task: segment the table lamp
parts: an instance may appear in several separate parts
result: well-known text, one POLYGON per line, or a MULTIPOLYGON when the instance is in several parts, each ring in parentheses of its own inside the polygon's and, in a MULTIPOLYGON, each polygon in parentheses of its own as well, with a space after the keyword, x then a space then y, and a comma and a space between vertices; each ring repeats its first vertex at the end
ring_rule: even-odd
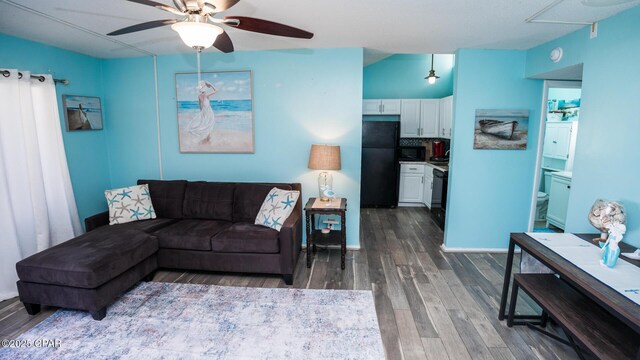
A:
POLYGON ((311 147, 308 165, 308 168, 316 170, 322 170, 318 177, 319 195, 321 201, 329 201, 332 196, 333 191, 332 187, 333 179, 332 175, 327 170, 341 170, 340 146, 336 145, 323 145, 313 144, 311 147))

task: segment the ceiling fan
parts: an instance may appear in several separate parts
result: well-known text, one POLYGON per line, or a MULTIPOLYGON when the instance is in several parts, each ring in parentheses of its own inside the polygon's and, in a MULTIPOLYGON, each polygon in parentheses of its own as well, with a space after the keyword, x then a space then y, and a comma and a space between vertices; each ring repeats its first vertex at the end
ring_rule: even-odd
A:
POLYGON ((213 46, 226 54, 234 51, 234 47, 230 37, 221 25, 252 32, 296 38, 309 39, 313 37, 312 33, 290 26, 262 19, 242 16, 226 16, 222 18, 214 17, 218 14, 227 10, 236 4, 241 0, 173 0, 175 8, 152 0, 126 0, 128 1, 157 8, 175 15, 184 16, 183 20, 173 19, 155 20, 123 28, 106 34, 110 36, 120 35, 170 25, 172 29, 178 33, 185 44, 195 49, 199 52, 206 48, 213 46))

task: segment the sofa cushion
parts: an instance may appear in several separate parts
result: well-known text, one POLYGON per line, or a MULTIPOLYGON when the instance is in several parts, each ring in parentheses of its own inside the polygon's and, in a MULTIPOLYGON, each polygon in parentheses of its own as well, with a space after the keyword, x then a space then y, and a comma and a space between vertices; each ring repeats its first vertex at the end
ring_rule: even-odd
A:
POLYGON ((214 252, 237 253, 279 253, 279 242, 278 238, 279 232, 273 229, 250 223, 235 223, 211 239, 211 248, 214 252))
POLYGON ((121 224, 143 220, 156 219, 156 214, 152 202, 147 184, 142 184, 118 189, 106 190, 105 195, 108 203, 109 213, 109 225, 114 225, 121 224))
POLYGON ((148 184, 155 211, 158 218, 162 218, 179 219, 183 218, 183 207, 184 197, 187 181, 183 180, 174 180, 170 181, 160 180, 138 180, 138 185, 144 184, 148 184))
POLYGON ((155 219, 149 220, 144 220, 122 224, 100 227, 94 231, 110 231, 107 229, 114 228, 142 231, 146 233, 152 233, 156 231, 179 221, 176 219, 159 218, 155 219))
POLYGON ((183 209, 184 218, 232 221, 233 213, 233 197, 235 186, 233 183, 219 183, 198 181, 200 182, 188 182, 185 193, 183 209))
POLYGON ((283 190, 292 190, 292 186, 289 184, 271 184, 249 183, 236 183, 236 188, 234 193, 233 216, 233 221, 237 222, 254 223, 257 215, 266 197, 272 188, 276 187, 283 190))
POLYGON ((231 226, 232 222, 213 220, 185 219, 154 232, 154 234, 158 239, 160 248, 195 250, 207 251, 211 251, 211 238, 223 230, 231 226))
POLYGON ((51 284, 93 289, 118 276, 157 252, 158 248, 158 240, 153 236, 136 230, 122 229, 113 226, 107 231, 93 231, 80 236, 33 255, 17 263, 16 268, 20 280, 28 282, 51 284))
POLYGON ((283 224, 292 212, 301 192, 293 190, 289 191, 277 189, 275 186, 269 193, 265 199, 254 222, 256 224, 272 228, 278 231, 281 229, 283 224))

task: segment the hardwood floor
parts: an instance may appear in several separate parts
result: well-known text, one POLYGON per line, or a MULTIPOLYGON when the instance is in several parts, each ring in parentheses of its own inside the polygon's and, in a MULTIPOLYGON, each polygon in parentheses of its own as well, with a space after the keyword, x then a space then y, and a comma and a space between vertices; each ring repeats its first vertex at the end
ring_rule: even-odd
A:
MULTIPOLYGON (((316 288, 372 290, 384 345, 388 359, 545 359, 578 359, 572 349, 525 327, 506 328, 506 322, 496 320, 506 254, 443 253, 439 247, 442 242, 442 232, 430 218, 428 210, 419 208, 402 208, 398 209, 361 209, 361 251, 348 251, 345 271, 340 269, 340 250, 318 251, 311 268, 306 268, 305 253, 301 253, 292 287, 301 288, 316 288)), ((156 274, 153 281, 259 287, 287 287, 279 276, 170 271, 160 270, 156 274)), ((0 338, 14 338, 52 314, 55 309, 46 307, 36 316, 29 316, 16 298, 0 302, 0 338)), ((523 296, 518 302, 518 313, 532 314, 538 307, 529 299, 523 296)))

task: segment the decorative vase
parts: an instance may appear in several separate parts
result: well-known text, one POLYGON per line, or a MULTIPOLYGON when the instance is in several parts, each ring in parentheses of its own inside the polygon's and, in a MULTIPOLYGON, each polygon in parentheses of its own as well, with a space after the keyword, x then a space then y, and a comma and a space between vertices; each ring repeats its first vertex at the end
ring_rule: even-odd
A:
POLYGON ((609 241, 604 245, 603 250, 602 258, 601 262, 605 265, 610 268, 614 267, 619 257, 620 253, 620 249, 617 242, 613 241, 609 241))
POLYGON ((624 224, 626 223, 626 212, 623 204, 618 202, 604 199, 597 199, 594 203, 588 215, 588 219, 591 224, 600 231, 601 235, 600 238, 593 239, 594 243, 598 244, 598 242, 605 242, 607 238, 607 226, 615 223, 624 224))

